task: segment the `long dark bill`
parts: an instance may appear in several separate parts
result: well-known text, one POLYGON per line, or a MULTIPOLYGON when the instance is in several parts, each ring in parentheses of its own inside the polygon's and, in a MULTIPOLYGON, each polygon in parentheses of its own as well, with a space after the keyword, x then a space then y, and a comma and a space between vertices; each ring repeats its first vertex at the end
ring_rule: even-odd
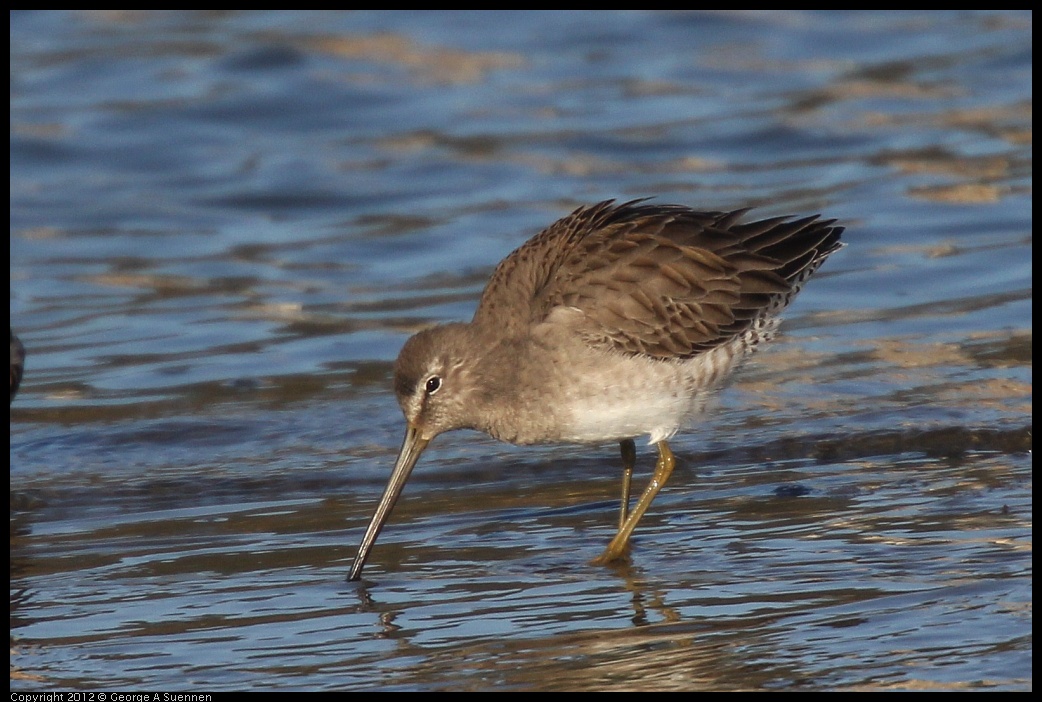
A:
POLYGON ((352 566, 348 580, 353 581, 358 580, 370 551, 393 508, 417 460, 430 440, 421 438, 418 431, 409 425, 393 471, 383 494, 365 532, 352 566))

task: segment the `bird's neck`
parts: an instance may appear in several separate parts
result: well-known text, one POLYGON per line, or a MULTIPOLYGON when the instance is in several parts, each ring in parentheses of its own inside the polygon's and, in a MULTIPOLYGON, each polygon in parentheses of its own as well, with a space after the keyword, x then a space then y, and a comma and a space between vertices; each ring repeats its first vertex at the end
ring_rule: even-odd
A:
POLYGON ((557 412, 531 384, 532 379, 553 371, 544 359, 540 359, 538 349, 520 340, 507 339, 486 345, 474 360, 471 371, 481 379, 481 383, 473 383, 476 390, 473 395, 470 415, 473 419, 472 428, 485 432, 497 439, 517 444, 529 444, 547 441, 552 432, 557 412))

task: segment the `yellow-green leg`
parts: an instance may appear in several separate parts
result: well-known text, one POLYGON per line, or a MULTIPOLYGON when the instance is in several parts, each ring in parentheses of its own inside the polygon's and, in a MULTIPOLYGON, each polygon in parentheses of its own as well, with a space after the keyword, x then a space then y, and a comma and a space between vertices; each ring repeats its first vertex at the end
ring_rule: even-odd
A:
POLYGON ((636 451, 633 439, 627 439, 620 442, 620 446, 623 463, 623 476, 619 522, 619 529, 621 530, 625 524, 628 514, 631 490, 631 481, 636 459, 636 451))
MULTIPOLYGON (((591 562, 596 565, 606 564, 618 559, 625 554, 630 536, 638 523, 659 491, 670 477, 675 465, 675 458, 666 441, 658 441, 659 456, 653 476, 631 513, 627 515, 618 532, 602 555, 591 562)), ((624 463, 626 448, 623 444, 624 463)), ((624 485, 624 492, 629 490, 624 485)))

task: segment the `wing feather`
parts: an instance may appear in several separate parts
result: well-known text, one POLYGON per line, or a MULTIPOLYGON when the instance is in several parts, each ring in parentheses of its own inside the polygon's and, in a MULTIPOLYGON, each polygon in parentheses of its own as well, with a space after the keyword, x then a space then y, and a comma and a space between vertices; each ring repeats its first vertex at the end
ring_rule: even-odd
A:
POLYGON ((775 217, 748 223, 739 223, 746 210, 727 212, 698 212, 682 206, 646 204, 642 199, 616 205, 613 200, 578 209, 538 234, 505 259, 497 268, 484 291, 473 321, 495 326, 509 336, 523 336, 536 324, 548 322, 567 324, 590 343, 623 352, 664 358, 691 357, 724 343, 785 306, 822 261, 840 246, 841 227, 815 216, 801 218, 775 217), (567 308, 568 314, 554 314, 559 308, 567 308))

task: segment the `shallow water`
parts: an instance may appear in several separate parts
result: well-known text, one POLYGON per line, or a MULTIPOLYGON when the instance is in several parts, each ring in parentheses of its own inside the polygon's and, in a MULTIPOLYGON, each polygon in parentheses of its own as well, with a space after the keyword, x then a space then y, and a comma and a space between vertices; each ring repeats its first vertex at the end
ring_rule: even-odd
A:
MULTIPOLYGON (((23 388, 11 409, 11 685, 14 690, 366 690, 1031 689, 1031 306, 1031 14, 1017 12, 801 13, 106 12, 17 12, 11 15, 11 321, 29 351, 23 388), (420 461, 358 584, 343 580, 398 449, 404 424, 390 389, 391 364, 405 337, 430 322, 468 318, 495 263, 538 230, 582 203, 645 196, 710 209, 753 206, 763 215, 821 212, 847 225, 847 248, 833 256, 788 311, 781 339, 742 371, 700 424, 672 441, 679 467, 636 531, 630 563, 611 569, 587 565, 613 536, 620 472, 616 446, 514 448, 469 431, 439 437, 420 461)), ((637 482, 649 473, 654 451, 640 446, 637 482)))

